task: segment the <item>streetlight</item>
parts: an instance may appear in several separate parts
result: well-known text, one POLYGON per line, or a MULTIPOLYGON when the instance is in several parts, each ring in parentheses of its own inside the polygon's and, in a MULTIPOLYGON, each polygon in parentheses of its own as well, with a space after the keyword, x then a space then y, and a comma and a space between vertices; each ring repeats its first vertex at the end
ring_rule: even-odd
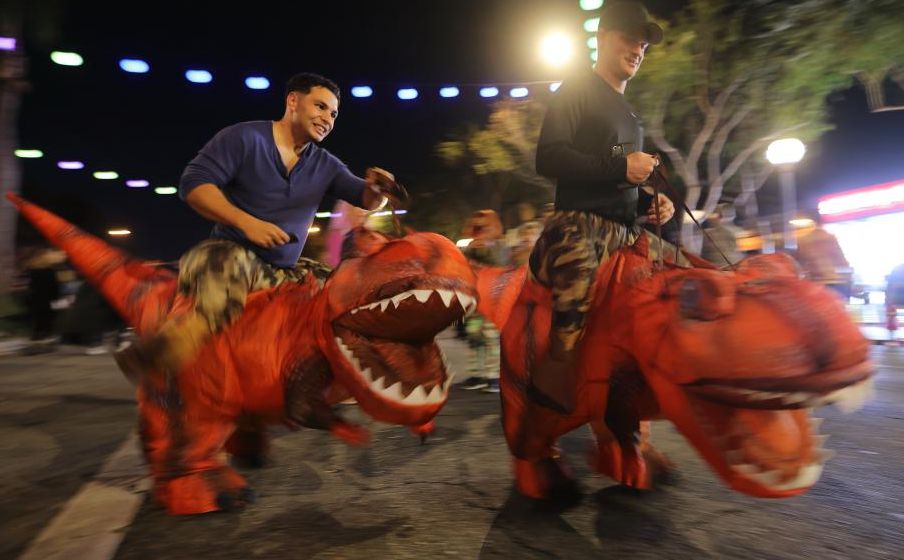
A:
POLYGON ((566 65, 571 59, 573 52, 573 45, 571 37, 563 33, 558 32, 550 34, 543 38, 540 44, 540 54, 542 59, 549 65, 555 67, 560 67, 566 65))
POLYGON ((794 219, 796 212, 796 196, 795 173, 796 164, 801 161, 806 152, 806 148, 802 141, 795 138, 787 138, 774 141, 767 147, 766 159, 778 169, 782 203, 782 218, 783 244, 785 249, 793 250, 797 248, 796 238, 794 234, 794 225, 790 222, 794 219))

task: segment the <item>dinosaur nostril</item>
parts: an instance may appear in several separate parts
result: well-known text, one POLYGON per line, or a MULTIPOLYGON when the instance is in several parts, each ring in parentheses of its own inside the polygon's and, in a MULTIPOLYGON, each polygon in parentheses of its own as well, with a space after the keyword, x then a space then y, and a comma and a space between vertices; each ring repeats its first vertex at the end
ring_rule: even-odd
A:
POLYGON ((699 318, 699 311, 702 295, 702 289, 700 281, 696 279, 688 279, 683 282, 679 288, 678 293, 679 308, 682 316, 688 318, 699 318))

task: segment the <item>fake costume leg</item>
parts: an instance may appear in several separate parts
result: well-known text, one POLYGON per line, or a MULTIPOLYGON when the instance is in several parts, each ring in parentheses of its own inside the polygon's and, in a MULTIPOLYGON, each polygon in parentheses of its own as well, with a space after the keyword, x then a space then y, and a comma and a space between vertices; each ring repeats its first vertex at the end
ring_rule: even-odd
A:
POLYGON ((552 328, 550 334, 550 352, 537 365, 531 373, 532 387, 541 393, 540 400, 548 399, 553 407, 568 414, 575 406, 574 351, 582 335, 598 267, 616 250, 636 240, 638 234, 636 230, 588 212, 558 211, 549 219, 530 256, 530 271, 536 280, 550 288, 553 300, 552 328))
POLYGON ((308 259, 302 259, 293 270, 274 267, 261 260, 253 251, 227 240, 211 239, 203 242, 188 251, 180 261, 178 292, 173 308, 186 308, 186 312, 174 314, 152 337, 137 344, 129 352, 133 353, 132 365, 126 356, 125 365, 131 369, 159 369, 171 376, 193 358, 208 338, 234 322, 242 313, 249 293, 256 290, 272 288, 286 281, 301 282, 312 273, 321 286, 330 269, 308 259))

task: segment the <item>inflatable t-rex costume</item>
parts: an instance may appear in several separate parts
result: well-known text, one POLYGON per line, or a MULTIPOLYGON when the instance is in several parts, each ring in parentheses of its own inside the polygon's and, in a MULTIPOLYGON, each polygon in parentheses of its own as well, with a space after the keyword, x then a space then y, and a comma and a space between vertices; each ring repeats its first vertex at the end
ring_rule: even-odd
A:
MULTIPOLYGON (((365 429, 345 422, 331 406, 353 396, 364 412, 379 421, 409 426, 422 437, 432 429, 432 419, 446 402, 451 379, 433 337, 476 306, 475 276, 461 254, 450 240, 431 233, 414 233, 395 240, 360 228, 353 233, 350 255, 321 286, 310 274, 306 283, 288 283, 252 294, 239 321, 209 341, 197 358, 172 379, 150 375, 137 380, 141 436, 155 484, 153 496, 173 514, 193 514, 240 506, 254 497, 243 478, 221 460, 221 450, 254 460, 267 450, 265 424, 279 423, 323 429, 353 444, 367 440, 365 429)), ((176 273, 129 257, 56 216, 13 195, 8 195, 25 217, 53 243, 65 251, 72 262, 140 334, 152 333, 167 315, 190 303, 176 296, 176 273)))
POLYGON ((802 493, 817 481, 827 456, 810 409, 824 404, 857 405, 868 393, 872 371, 866 342, 835 295, 814 283, 801 280, 794 261, 783 255, 754 256, 741 262, 733 272, 722 272, 693 257, 696 268, 681 268, 667 262, 661 270, 646 257, 654 238, 642 235, 634 246, 620 250, 599 268, 595 293, 577 360, 578 406, 568 415, 538 404, 544 397, 531 389, 528 372, 547 352, 550 320, 550 294, 546 288, 526 277, 526 268, 478 270, 479 312, 492 319, 502 330, 501 392, 504 432, 513 457, 517 489, 526 496, 540 498, 574 495, 576 487, 560 461, 556 443, 561 435, 589 423, 597 441, 591 460, 592 468, 626 486, 649 489, 655 470, 667 471, 672 465, 649 444, 649 419, 669 419, 717 473, 735 490, 759 497, 785 497, 802 493))

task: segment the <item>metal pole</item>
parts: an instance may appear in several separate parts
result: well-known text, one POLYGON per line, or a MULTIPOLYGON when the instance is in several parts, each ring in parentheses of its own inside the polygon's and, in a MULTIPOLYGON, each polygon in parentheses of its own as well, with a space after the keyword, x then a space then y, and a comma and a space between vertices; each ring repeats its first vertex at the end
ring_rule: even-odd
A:
POLYGON ((779 174, 781 191, 782 209, 782 217, 783 245, 785 250, 797 250, 796 238, 794 234, 794 226, 790 223, 796 214, 796 198, 795 167, 791 164, 781 166, 779 174))

